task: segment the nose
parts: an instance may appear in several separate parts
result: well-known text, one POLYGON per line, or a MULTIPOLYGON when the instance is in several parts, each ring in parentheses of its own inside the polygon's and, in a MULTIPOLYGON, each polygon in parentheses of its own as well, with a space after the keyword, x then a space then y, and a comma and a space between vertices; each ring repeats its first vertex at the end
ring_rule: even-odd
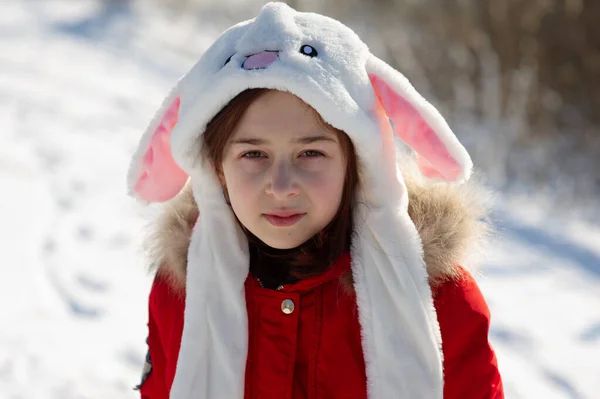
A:
POLYGON ((294 177, 294 173, 291 166, 285 164, 285 163, 281 163, 274 167, 271 175, 266 187, 267 194, 279 200, 284 200, 299 194, 299 190, 294 177))
POLYGON ((278 53, 273 51, 266 51, 259 53, 248 56, 242 65, 243 68, 247 70, 256 69, 264 69, 274 62, 278 57, 278 53))

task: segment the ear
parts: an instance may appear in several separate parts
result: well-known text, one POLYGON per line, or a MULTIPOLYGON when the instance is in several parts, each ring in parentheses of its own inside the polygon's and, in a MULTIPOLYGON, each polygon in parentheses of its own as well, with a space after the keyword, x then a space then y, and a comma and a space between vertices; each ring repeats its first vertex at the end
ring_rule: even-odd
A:
POLYGON ((130 194, 143 200, 151 202, 162 202, 170 199, 179 193, 189 177, 174 161, 169 140, 172 131, 179 119, 180 97, 173 92, 165 101, 141 139, 136 152, 131 162, 128 177, 128 183, 130 194))
POLYGON ((393 123, 393 127, 396 135, 416 152, 421 172, 426 176, 432 178, 440 178, 450 181, 462 182, 468 180, 471 174, 472 162, 467 152, 457 139, 440 113, 415 90, 406 77, 375 56, 371 55, 366 64, 366 70, 380 105, 393 123))

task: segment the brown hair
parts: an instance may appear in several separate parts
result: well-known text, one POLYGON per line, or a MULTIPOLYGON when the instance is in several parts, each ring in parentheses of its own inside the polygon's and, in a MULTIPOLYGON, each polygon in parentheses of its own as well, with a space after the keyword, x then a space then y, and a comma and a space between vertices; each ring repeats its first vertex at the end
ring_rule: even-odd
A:
MULTIPOLYGON (((248 239, 250 247, 251 265, 264 263, 281 265, 286 267, 291 275, 298 278, 304 278, 320 274, 330 266, 337 258, 350 249, 351 236, 353 228, 352 215, 352 208, 354 196, 359 179, 357 161, 354 145, 348 136, 342 131, 333 127, 325 122, 319 114, 314 112, 318 122, 336 134, 341 145, 347 163, 341 202, 337 213, 328 225, 320 232, 298 247, 290 250, 280 250, 269 247, 254 235, 240 223, 248 239)), ((225 149, 239 122, 250 105, 260 97, 271 90, 258 88, 245 90, 228 103, 208 124, 199 144, 202 158, 211 162, 216 171, 220 174, 225 149)))

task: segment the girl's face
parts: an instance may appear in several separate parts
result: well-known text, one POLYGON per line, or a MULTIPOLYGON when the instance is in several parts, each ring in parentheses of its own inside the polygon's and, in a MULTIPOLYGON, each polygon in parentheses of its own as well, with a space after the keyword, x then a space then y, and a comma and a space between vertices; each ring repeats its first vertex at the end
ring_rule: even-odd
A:
POLYGON ((346 160, 337 135, 318 122, 316 112, 299 98, 289 93, 273 90, 262 95, 249 106, 225 148, 220 179, 228 194, 232 208, 241 223, 252 233, 270 247, 281 249, 295 248, 308 240, 324 228, 334 217, 341 202, 346 168, 346 160))

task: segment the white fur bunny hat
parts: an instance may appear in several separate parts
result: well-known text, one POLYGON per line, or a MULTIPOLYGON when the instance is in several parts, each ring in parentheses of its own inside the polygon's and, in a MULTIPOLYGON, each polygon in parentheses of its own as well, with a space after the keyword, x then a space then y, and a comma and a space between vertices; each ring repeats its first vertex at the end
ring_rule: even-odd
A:
POLYGON ((248 345, 248 327, 244 289, 249 270, 248 243, 231 209, 223 200, 220 184, 210 163, 198 159, 198 139, 213 116, 238 94, 248 88, 268 88, 291 92, 316 109, 327 123, 345 132, 354 143, 360 164, 360 185, 356 199, 368 206, 355 208, 355 230, 351 248, 352 269, 361 326, 369 399, 407 398, 414 399, 443 398, 443 380, 441 339, 418 233, 407 212, 408 198, 402 175, 397 167, 394 134, 416 151, 421 171, 427 176, 459 182, 469 179, 472 165, 469 156, 437 110, 418 94, 403 75, 373 55, 353 31, 336 20, 312 13, 300 13, 281 3, 266 4, 255 19, 237 24, 224 32, 186 75, 180 79, 143 135, 130 166, 128 182, 131 193, 144 201, 166 201, 178 194, 189 179, 199 210, 199 216, 192 234, 188 255, 185 320, 177 370, 171 392, 171 399, 242 399, 244 394, 244 377, 248 345))

